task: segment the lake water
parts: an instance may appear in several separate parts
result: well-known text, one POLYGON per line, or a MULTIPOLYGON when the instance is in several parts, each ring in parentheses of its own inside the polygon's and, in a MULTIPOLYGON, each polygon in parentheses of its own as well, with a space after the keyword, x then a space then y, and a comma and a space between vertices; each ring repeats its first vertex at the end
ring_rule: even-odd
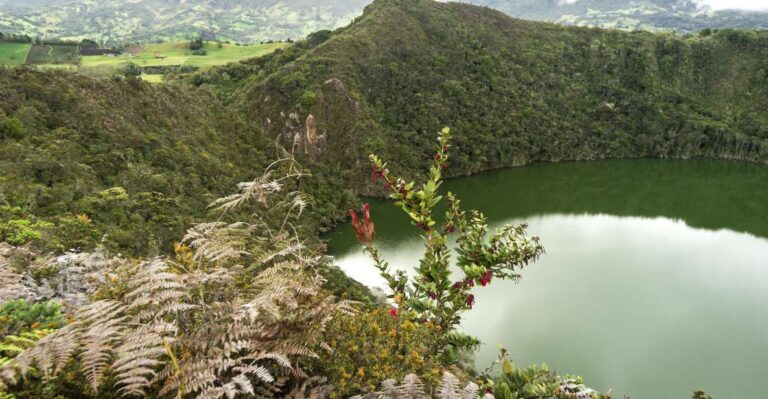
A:
MULTIPOLYGON (((540 236, 547 253, 525 271, 519 284, 495 280, 490 287, 476 290, 477 306, 463 319, 463 329, 485 342, 475 360, 482 369, 496 356, 498 345, 507 347, 518 365, 546 363, 560 374, 580 374, 594 388, 637 399, 689 398, 695 389, 704 389, 719 399, 767 398, 765 378, 768 373, 768 166, 714 161, 621 160, 578 163, 539 164, 449 181, 444 187, 458 194, 465 210, 482 209, 492 226, 528 222, 530 234, 540 236)), ((420 237, 401 210, 384 201, 371 201, 379 246, 393 267, 412 269, 422 253, 420 237)), ((350 226, 345 225, 326 237, 337 262, 351 277, 370 285, 383 285, 376 271, 355 240, 350 226)))

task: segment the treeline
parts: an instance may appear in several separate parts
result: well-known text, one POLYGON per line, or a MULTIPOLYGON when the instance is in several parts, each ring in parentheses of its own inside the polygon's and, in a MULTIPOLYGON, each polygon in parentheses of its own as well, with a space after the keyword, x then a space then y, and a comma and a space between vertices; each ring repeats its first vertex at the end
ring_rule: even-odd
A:
POLYGON ((6 33, 0 32, 0 42, 23 43, 32 43, 33 39, 27 35, 22 35, 10 33, 6 33))

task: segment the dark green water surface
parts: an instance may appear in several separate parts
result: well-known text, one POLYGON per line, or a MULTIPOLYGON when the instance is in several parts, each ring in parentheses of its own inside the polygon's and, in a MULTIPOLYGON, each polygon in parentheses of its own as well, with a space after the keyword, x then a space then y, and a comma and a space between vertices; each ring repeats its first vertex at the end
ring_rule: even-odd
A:
MULTIPOLYGON (((552 370, 583 375, 592 387, 637 399, 689 398, 695 389, 704 389, 719 399, 768 398, 765 378, 768 374, 768 166, 714 161, 623 160, 580 163, 540 164, 449 181, 445 187, 458 194, 465 209, 478 208, 488 216, 491 225, 528 222, 530 234, 540 236, 547 252, 540 261, 524 271, 520 284, 496 281, 488 288, 476 290, 477 306, 463 319, 463 328, 485 342, 477 356, 477 367, 483 367, 496 356, 498 344, 508 348, 519 365, 546 362, 552 370)), ((371 201, 378 243, 393 267, 413 269, 422 253, 420 237, 401 211, 385 201, 371 201)), ((349 275, 369 285, 383 285, 375 270, 356 242, 347 224, 326 237, 337 262, 349 275)))

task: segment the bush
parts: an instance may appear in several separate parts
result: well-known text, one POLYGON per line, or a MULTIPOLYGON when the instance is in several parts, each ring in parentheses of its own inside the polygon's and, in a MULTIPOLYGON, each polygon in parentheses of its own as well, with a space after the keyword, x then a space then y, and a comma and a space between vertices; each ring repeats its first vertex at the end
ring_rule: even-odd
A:
POLYGON ((26 129, 23 123, 17 118, 13 117, 11 118, 6 118, 0 119, 0 139, 7 139, 5 138, 20 140, 18 139, 23 139, 26 135, 26 129))
POLYGON ((121 74, 125 76, 140 76, 142 73, 141 67, 133 63, 126 63, 121 69, 121 74))
POLYGON ((60 303, 52 301, 33 303, 28 302, 25 300, 21 299, 3 303, 0 307, 0 337, 10 335, 18 335, 35 330, 44 329, 57 329, 62 327, 65 323, 64 317, 62 316, 60 303))
POLYGON ((447 366, 440 363, 430 350, 430 343, 439 332, 434 325, 419 323, 415 318, 415 313, 400 313, 380 307, 371 311, 351 316, 336 317, 328 327, 324 338, 332 350, 331 354, 322 356, 319 361, 319 366, 323 375, 327 376, 334 389, 332 397, 348 397, 355 394, 375 391, 382 380, 393 378, 399 381, 408 374, 418 374, 428 386, 435 386, 447 366))
POLYGON ((301 98, 301 103, 304 107, 308 108, 311 107, 317 103, 317 93, 313 91, 306 91, 308 92, 304 92, 301 98))
POLYGON ((204 45, 203 42, 202 38, 199 37, 194 40, 191 41, 189 46, 190 50, 198 50, 202 49, 204 45))
POLYGON ((192 55, 201 56, 205 56, 207 55, 207 51, 204 49, 198 49, 192 51, 192 55))

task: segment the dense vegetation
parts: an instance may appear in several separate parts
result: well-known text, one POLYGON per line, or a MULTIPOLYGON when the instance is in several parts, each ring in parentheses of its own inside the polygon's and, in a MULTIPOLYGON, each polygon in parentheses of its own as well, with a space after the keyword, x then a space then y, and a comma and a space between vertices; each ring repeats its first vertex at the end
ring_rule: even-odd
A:
MULTIPOLYGON (((53 233, 39 243, 52 250, 91 249, 100 242, 119 251, 147 255, 169 251, 190 223, 202 216, 206 204, 263 165, 266 159, 258 134, 209 95, 183 86, 153 86, 134 79, 98 80, 61 72, 42 73, 7 69, 0 72, 0 167, 3 171, 0 181, 0 227, 0 233, 6 241, 21 229, 53 233), (37 220, 48 220, 54 226, 41 226, 37 220)), ((17 245, 39 239, 39 235, 29 233, 29 237, 11 241, 17 245)))
MULTIPOLYGON (((440 200, 441 172, 449 158, 449 132, 446 128, 441 135, 427 183, 421 189, 391 175, 387 165, 372 155, 375 175, 388 185, 418 229, 425 231, 425 254, 414 278, 389 273, 374 244, 375 229, 367 209, 354 225, 360 239, 394 289, 389 311, 376 304, 369 308, 330 296, 318 271, 327 260, 297 234, 302 215, 312 199, 300 190, 307 172, 291 157, 272 163, 263 176, 239 185, 238 192, 212 202, 217 219, 191 227, 175 250, 176 258, 145 261, 87 256, 54 273, 64 277, 58 291, 79 291, 82 304, 71 303, 71 320, 62 327, 57 306, 29 307, 24 300, 5 305, 12 321, 29 330, 18 336, 6 336, 0 355, 0 394, 14 398, 69 397, 127 397, 136 396, 189 398, 302 397, 344 397, 362 393, 369 397, 410 398, 476 398, 483 392, 493 392, 495 382, 488 370, 480 375, 459 366, 459 357, 478 343, 455 329, 462 313, 474 305, 473 290, 490 284, 493 278, 520 278, 518 271, 542 253, 538 240, 526 238, 523 227, 505 227, 486 239, 487 226, 480 212, 465 213, 451 192, 445 197, 450 209, 439 227, 433 213, 440 200), (452 278, 447 245, 448 234, 456 234, 460 247, 457 253, 462 275, 452 278), (67 274, 82 271, 76 289, 66 282, 67 274), (44 320, 51 329, 39 330, 44 320), (251 215, 238 221, 238 215, 251 215)), ((504 357, 498 380, 503 397, 598 398, 576 378, 563 378, 539 368, 518 369, 504 357)), ((26 249, 3 247, 0 256, 0 300, 41 289, 28 275, 34 264, 18 260, 26 249)))
POLYGON ((421 160, 429 153, 430 133, 446 121, 456 132, 456 156, 446 173, 454 176, 536 161, 581 160, 616 157, 710 157, 760 161, 768 160, 765 148, 768 96, 766 87, 768 32, 727 30, 687 37, 567 27, 516 20, 489 9, 458 4, 427 1, 380 0, 369 6, 361 19, 347 28, 309 38, 306 42, 266 58, 213 70, 194 79, 196 84, 208 84, 218 90, 222 98, 248 113, 250 122, 288 141, 309 125, 317 130, 321 155, 327 162, 345 165, 345 170, 357 170, 370 150, 398 160, 407 174, 414 175, 425 167, 421 160))

